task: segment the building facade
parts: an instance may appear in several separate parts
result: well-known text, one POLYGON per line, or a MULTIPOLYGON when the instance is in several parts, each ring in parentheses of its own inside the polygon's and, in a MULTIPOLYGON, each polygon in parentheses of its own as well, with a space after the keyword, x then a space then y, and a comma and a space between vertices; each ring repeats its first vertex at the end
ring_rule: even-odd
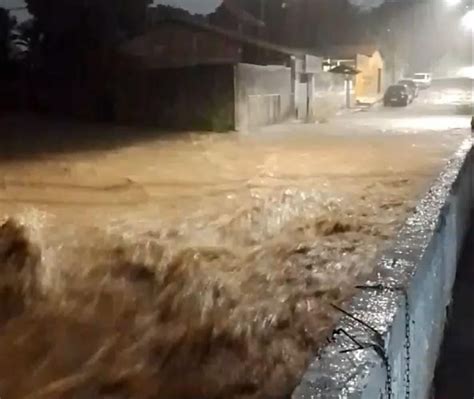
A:
POLYGON ((353 83, 354 89, 355 101, 359 103, 373 103, 382 97, 386 84, 385 62, 382 55, 378 49, 373 46, 363 45, 356 46, 340 46, 332 48, 326 51, 325 58, 325 67, 329 70, 340 65, 346 65, 355 68, 359 73, 355 75, 353 83))
POLYGON ((209 130, 240 130, 277 123, 298 115, 297 108, 311 109, 312 92, 309 88, 303 93, 301 86, 312 88, 313 76, 316 72, 321 72, 322 60, 298 50, 287 48, 244 36, 237 32, 189 20, 167 20, 158 22, 153 30, 124 44, 120 50, 116 112, 121 122, 150 124, 167 128, 209 130))

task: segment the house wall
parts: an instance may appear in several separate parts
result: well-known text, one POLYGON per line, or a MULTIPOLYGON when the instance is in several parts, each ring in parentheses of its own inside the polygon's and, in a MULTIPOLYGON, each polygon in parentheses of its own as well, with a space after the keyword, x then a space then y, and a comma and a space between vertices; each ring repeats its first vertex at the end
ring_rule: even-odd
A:
POLYGON ((244 130, 254 127, 268 125, 282 121, 291 117, 292 113, 292 92, 291 69, 281 66, 262 66, 246 64, 237 64, 235 68, 235 122, 236 130, 244 130))
POLYGON ((379 52, 375 52, 371 57, 364 55, 358 54, 356 60, 356 67, 361 73, 356 76, 355 91, 356 100, 360 102, 372 102, 381 97, 385 86, 384 80, 385 80, 384 62, 379 52), (379 70, 380 72, 380 81, 379 78, 379 70))
POLYGON ((115 113, 118 122, 134 124, 151 125, 164 128, 194 130, 228 131, 234 129, 234 70, 232 65, 219 65, 217 66, 200 66, 152 70, 128 68, 121 69, 117 82, 115 96, 115 113))

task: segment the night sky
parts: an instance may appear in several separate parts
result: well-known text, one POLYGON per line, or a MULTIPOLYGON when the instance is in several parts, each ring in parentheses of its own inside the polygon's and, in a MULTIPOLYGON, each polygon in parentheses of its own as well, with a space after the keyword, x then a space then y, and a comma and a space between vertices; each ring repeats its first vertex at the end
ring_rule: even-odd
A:
MULTIPOLYGON (((207 14, 215 10, 215 9, 223 0, 155 0, 156 3, 163 4, 167 4, 184 8, 193 13, 207 14)), ((8 8, 24 6, 24 0, 0 0, 0 7, 8 8)), ((349 0, 354 4, 366 7, 377 6, 385 0, 349 0)), ((13 13, 19 20, 25 19, 28 15, 26 11, 19 11, 13 13)))
POLYGON ((213 12, 222 2, 222 0, 157 0, 156 3, 161 4, 166 4, 183 8, 188 10, 193 13, 206 14, 213 12))
MULTIPOLYGON (((180 7, 188 10, 194 13, 206 14, 214 11, 217 6, 221 4, 222 0, 157 0, 156 3, 162 4, 166 4, 180 7)), ((365 7, 370 7, 379 5, 385 0, 350 0, 353 4, 365 7)))
MULTIPOLYGON (((25 2, 22 0, 0 0, 0 7, 8 9, 16 7, 20 7, 25 6, 25 2)), ((17 17, 17 19, 21 21, 22 20, 26 19, 30 16, 26 10, 19 10, 21 11, 16 11, 12 12, 13 15, 17 17)))
MULTIPOLYGON (((220 0, 157 0, 156 2, 160 4, 167 4, 184 8, 192 12, 202 14, 207 14, 215 10, 218 5, 223 2, 220 0)), ((367 7, 371 7, 376 6, 384 2, 384 0, 350 0, 350 2, 359 6, 367 7)))

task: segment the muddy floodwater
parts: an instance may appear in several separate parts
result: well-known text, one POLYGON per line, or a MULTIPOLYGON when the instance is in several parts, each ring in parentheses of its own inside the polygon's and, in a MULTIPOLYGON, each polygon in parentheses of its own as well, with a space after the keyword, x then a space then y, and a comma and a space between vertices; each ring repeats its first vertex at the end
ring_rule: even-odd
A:
MULTIPOLYGON (((0 386, 2 398, 132 398, 195 399, 285 398, 291 393, 315 352, 329 335, 339 315, 331 306, 349 300, 357 282, 371 273, 376 256, 388 243, 422 194, 441 171, 461 141, 460 136, 436 134, 376 136, 293 134, 273 136, 205 135, 181 135, 146 138, 121 144, 110 141, 94 148, 70 151, 58 145, 54 151, 20 152, 18 157, 6 150, 0 168, 0 208, 3 220, 0 230, 0 261, 2 265, 0 351, 0 386)), ((13 154, 18 143, 10 144, 13 154)))

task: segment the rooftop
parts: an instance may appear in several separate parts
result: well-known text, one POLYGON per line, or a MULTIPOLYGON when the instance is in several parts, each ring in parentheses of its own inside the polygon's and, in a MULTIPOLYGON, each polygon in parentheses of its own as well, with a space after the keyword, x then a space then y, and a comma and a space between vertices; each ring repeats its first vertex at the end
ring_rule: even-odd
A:
MULTIPOLYGON (((224 37, 230 40, 249 45, 291 56, 317 55, 308 50, 292 48, 276 44, 253 37, 242 34, 236 31, 226 29, 206 23, 194 20, 190 18, 166 18, 157 22, 157 26, 163 24, 178 24, 188 26, 197 29, 210 32, 224 37)), ((131 44, 144 38, 153 33, 153 28, 152 30, 140 36, 136 37, 125 43, 122 47, 122 51, 126 51, 127 47, 131 44)))
POLYGON ((357 44, 353 45, 349 45, 333 46, 327 48, 325 52, 325 56, 333 58, 342 59, 350 59, 354 58, 358 55, 372 56, 375 52, 379 51, 376 45, 372 44, 357 44))

